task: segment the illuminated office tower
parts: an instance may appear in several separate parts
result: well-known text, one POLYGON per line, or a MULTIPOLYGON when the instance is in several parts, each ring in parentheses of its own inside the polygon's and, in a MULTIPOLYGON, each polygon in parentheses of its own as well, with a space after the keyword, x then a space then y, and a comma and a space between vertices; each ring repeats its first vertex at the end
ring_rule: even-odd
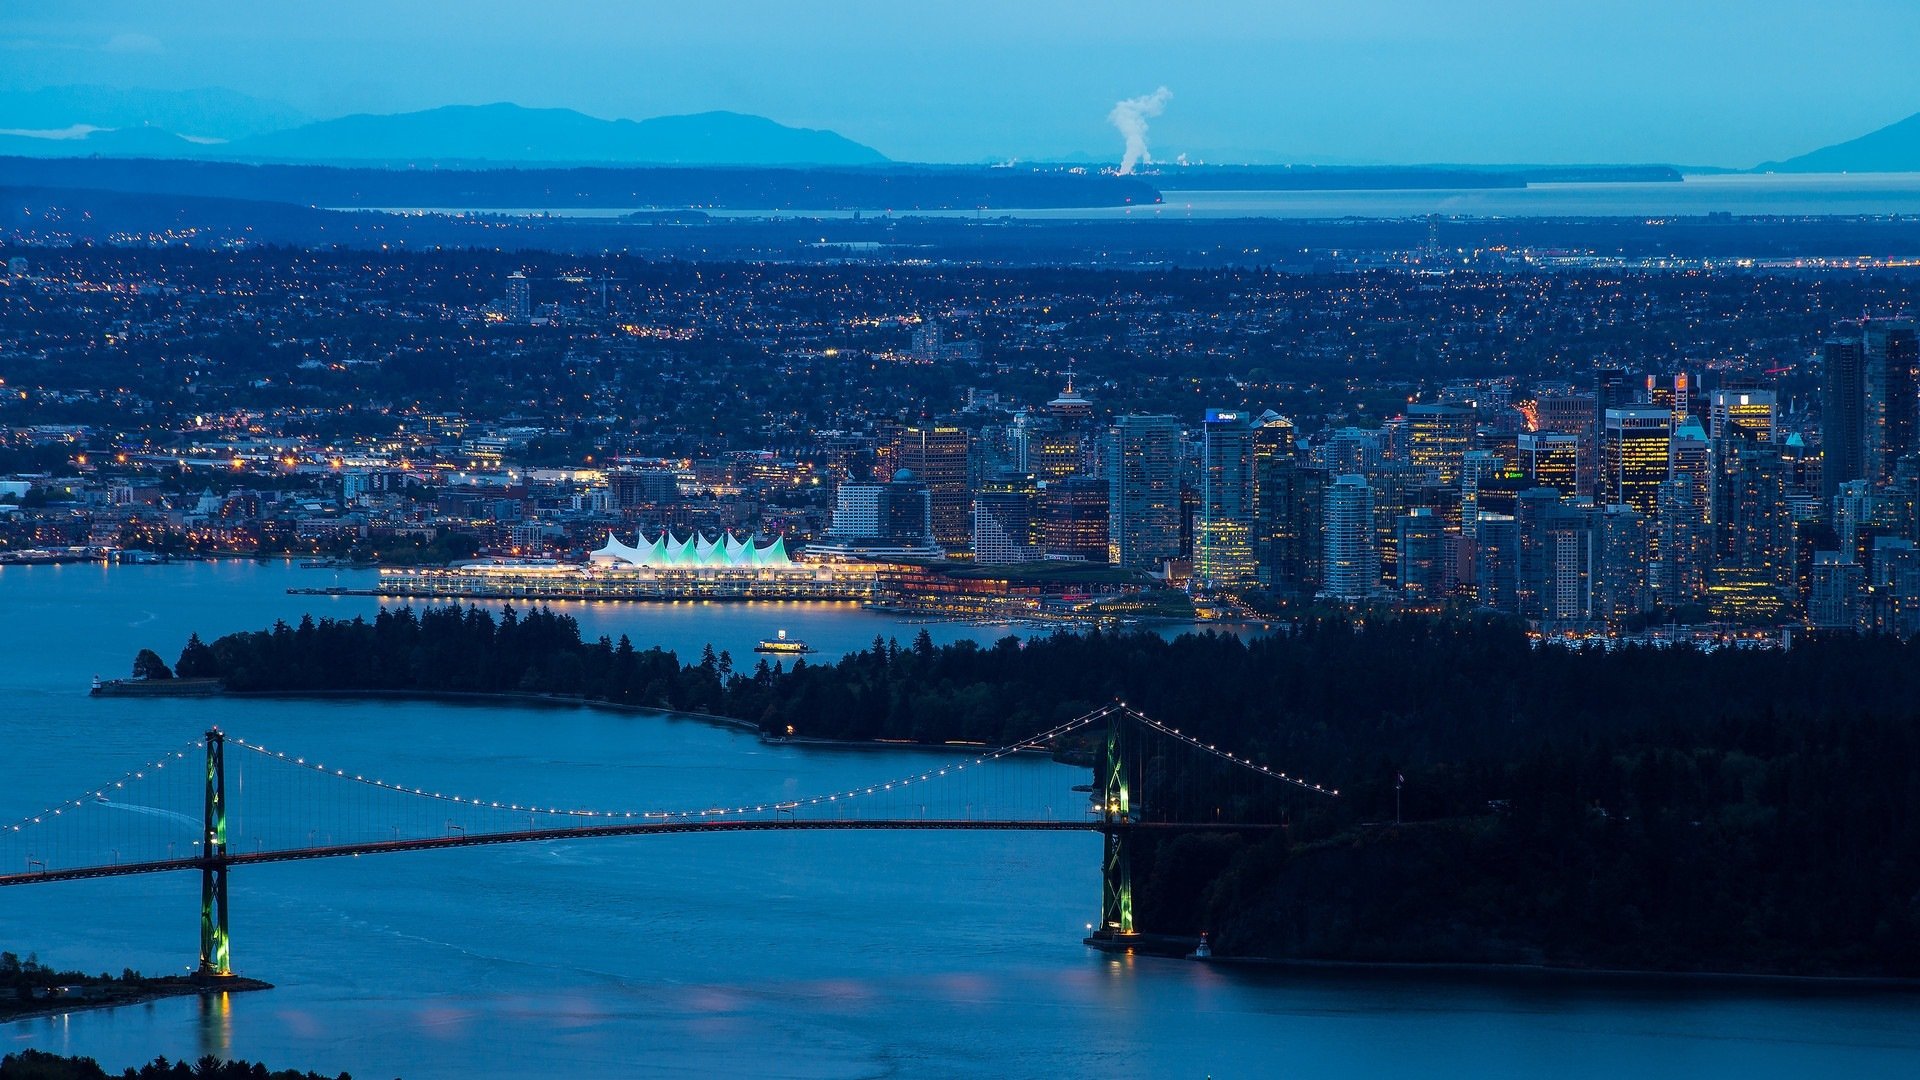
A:
POLYGON ((1396 582, 1399 567, 1398 520, 1417 500, 1432 474, 1429 469, 1411 464, 1384 464, 1362 471, 1374 496, 1376 536, 1375 543, 1381 569, 1389 583, 1396 582))
POLYGON ((1577 435, 1545 432, 1521 433, 1517 439, 1518 466, 1528 480, 1538 486, 1557 488, 1564 491, 1579 491, 1579 441, 1577 435))
POLYGON ((1325 491, 1324 517, 1323 595, 1340 600, 1363 600, 1374 594, 1381 578, 1376 543, 1373 494, 1364 476, 1357 474, 1339 476, 1325 491))
POLYGON ((1709 431, 1713 438, 1735 441, 1741 438, 1753 443, 1771 443, 1775 440, 1776 428, 1777 394, 1769 390, 1719 389, 1709 395, 1709 431))
POLYGON ((1410 600, 1424 600, 1440 598, 1445 594, 1447 533, 1443 520, 1428 507, 1417 505, 1399 517, 1397 523, 1398 568, 1396 578, 1401 595, 1410 600))
POLYGON ((1042 554, 1035 538, 1039 531, 1036 511, 1037 493, 1035 478, 1031 474, 1001 473, 984 482, 974 501, 973 514, 972 545, 976 562, 987 565, 1004 565, 1036 561, 1042 554))
POLYGON ((971 500, 969 486, 969 433, 958 426, 922 423, 902 426, 892 431, 887 461, 892 471, 908 470, 927 487, 932 505, 932 524, 934 539, 948 551, 963 550, 969 541, 971 500))
POLYGON ((1864 432, 1863 463, 1866 478, 1879 485, 1891 481, 1897 461, 1916 449, 1916 413, 1920 411, 1920 352, 1913 324, 1903 321, 1876 320, 1866 323, 1863 334, 1863 426, 1864 432))
POLYGON ((1204 417, 1199 512, 1195 527, 1194 574, 1202 582, 1217 585, 1240 585, 1256 580, 1252 544, 1255 505, 1254 492, 1254 430, 1246 413, 1237 410, 1209 409, 1204 417))
POLYGON ((1741 450, 1731 479, 1722 528, 1727 536, 1723 555, 1709 578, 1709 603, 1720 617, 1774 617, 1798 595, 1796 568, 1796 530, 1787 498, 1787 471, 1778 453, 1768 449, 1741 450))
POLYGON ((1623 503, 1646 515, 1650 515, 1657 510, 1658 486, 1668 478, 1672 415, 1669 411, 1649 406, 1606 409, 1601 460, 1602 466, 1598 501, 1603 504, 1623 503))
POLYGON ((1823 347, 1823 376, 1821 402, 1821 423, 1822 497, 1829 500, 1841 483, 1866 477, 1865 397, 1866 361, 1863 337, 1856 332, 1828 340, 1823 347))
POLYGON ((1451 485, 1458 482, 1465 455, 1473 444, 1476 412, 1472 407, 1454 403, 1410 405, 1407 410, 1408 457, 1412 464, 1437 473, 1442 483, 1451 485))
POLYGON ((1598 469, 1597 454, 1599 431, 1596 422, 1595 398, 1591 395, 1545 396, 1534 403, 1535 431, 1573 435, 1579 439, 1579 483, 1573 490, 1590 491, 1596 481, 1598 469))
POLYGON ((1109 563, 1139 570, 1157 571, 1180 554, 1180 467, 1181 429, 1176 417, 1165 415, 1127 415, 1116 418, 1108 432, 1104 466, 1108 484, 1109 512, 1109 563))
POLYGON ((1109 550, 1109 510, 1107 485, 1093 477, 1072 477, 1047 486, 1040 498, 1044 516, 1043 548, 1047 558, 1106 562, 1109 550))
POLYGON ((1646 375, 1644 401, 1653 406, 1666 409, 1673 414, 1676 424, 1684 420, 1690 413, 1690 377, 1685 371, 1667 375, 1646 375))

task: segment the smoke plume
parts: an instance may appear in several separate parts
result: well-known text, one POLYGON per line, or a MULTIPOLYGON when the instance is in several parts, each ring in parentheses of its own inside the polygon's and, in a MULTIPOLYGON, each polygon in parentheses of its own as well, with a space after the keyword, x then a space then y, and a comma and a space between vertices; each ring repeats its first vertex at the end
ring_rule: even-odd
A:
POLYGON ((1109 113, 1108 119, 1125 139, 1125 152, 1118 171, 1120 175, 1129 175, 1139 165, 1152 163, 1146 139, 1147 119, 1160 116, 1172 95, 1167 87, 1161 86, 1151 94, 1125 99, 1117 103, 1109 113))

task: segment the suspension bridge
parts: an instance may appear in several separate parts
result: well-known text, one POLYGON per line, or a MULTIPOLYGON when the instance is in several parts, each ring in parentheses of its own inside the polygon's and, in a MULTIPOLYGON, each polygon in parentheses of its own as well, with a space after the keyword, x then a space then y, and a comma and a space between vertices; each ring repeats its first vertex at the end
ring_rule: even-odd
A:
POLYGON ((679 808, 606 808, 502 801, 408 785, 326 764, 214 730, 79 795, 0 828, 0 887, 174 872, 198 872, 201 881, 199 974, 212 979, 231 975, 228 878, 234 868, 260 864, 507 844, 671 834, 789 830, 1096 831, 1104 834, 1100 922, 1090 942, 1121 945, 1138 936, 1133 910, 1133 856, 1139 838, 1154 833, 1282 828, 1288 795, 1336 797, 1339 792, 1207 743, 1117 701, 1007 746, 974 748, 941 765, 869 783, 798 796, 679 808), (1092 761, 1094 780, 1063 801, 1057 783, 1028 770, 995 767, 1035 753, 1092 761))

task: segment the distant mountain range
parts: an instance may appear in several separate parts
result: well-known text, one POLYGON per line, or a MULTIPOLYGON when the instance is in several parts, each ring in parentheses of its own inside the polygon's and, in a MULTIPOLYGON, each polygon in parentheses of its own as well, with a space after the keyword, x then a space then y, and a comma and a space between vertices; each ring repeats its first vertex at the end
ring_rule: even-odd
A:
POLYGON ((173 131, 151 120, 124 126, 77 118, 60 123, 59 116, 124 118, 141 114, 125 107, 78 111, 85 101, 70 102, 67 113, 51 111, 60 102, 22 101, 15 95, 0 98, 0 155, 35 157, 99 156, 185 158, 200 160, 377 164, 476 163, 515 164, 858 165, 886 163, 879 151, 829 131, 790 127, 762 117, 722 111, 639 120, 604 120, 566 109, 533 109, 505 103, 475 106, 450 106, 401 114, 359 114, 226 138, 205 135, 188 128, 173 131))
POLYGON ((1916 114, 1865 135, 1778 162, 1768 162, 1757 167, 1757 171, 1817 173, 1840 172, 1920 172, 1920 114, 1916 114))

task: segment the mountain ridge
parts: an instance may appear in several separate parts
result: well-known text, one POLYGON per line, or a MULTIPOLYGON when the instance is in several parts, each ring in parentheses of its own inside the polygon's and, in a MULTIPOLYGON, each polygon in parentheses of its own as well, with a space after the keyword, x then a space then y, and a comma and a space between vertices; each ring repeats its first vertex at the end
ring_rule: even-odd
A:
POLYGON ((122 156, 130 154, 199 160, 355 164, 411 164, 454 161, 501 164, 818 165, 844 166, 889 163, 879 151, 829 130, 792 127, 760 116, 720 110, 635 120, 598 118, 570 109, 539 109, 499 102, 480 105, 454 105, 394 114, 359 113, 219 142, 202 142, 153 126, 97 130, 77 137, 49 138, 18 133, 0 135, 0 153, 37 157, 122 156))
POLYGON ((1920 113, 1916 113, 1863 135, 1782 160, 1763 163, 1753 171, 1806 173, 1827 172, 1920 172, 1920 113))

